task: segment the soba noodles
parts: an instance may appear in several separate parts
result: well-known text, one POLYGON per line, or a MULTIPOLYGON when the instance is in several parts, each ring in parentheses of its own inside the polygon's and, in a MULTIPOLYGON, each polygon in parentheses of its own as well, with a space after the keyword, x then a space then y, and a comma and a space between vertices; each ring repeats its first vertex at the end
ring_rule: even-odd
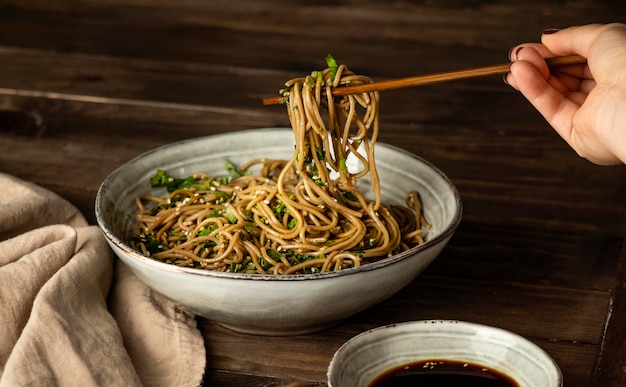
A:
POLYGON ((221 271, 266 274, 320 273, 359 266, 423 243, 423 229, 429 227, 425 220, 417 192, 408 192, 405 206, 381 204, 380 186, 374 158, 374 147, 379 131, 378 105, 380 96, 376 92, 336 97, 331 94, 332 88, 373 82, 369 77, 352 73, 345 65, 337 66, 330 55, 327 59, 328 68, 305 77, 289 80, 281 92, 286 98, 287 110, 295 138, 295 152, 289 160, 256 159, 238 167, 224 161, 231 177, 215 177, 199 174, 185 178, 175 178, 160 170, 151 181, 151 186, 166 186, 170 192, 167 198, 141 196, 136 200, 139 207, 137 233, 131 242, 134 248, 153 259, 178 265, 221 271), (357 181, 369 175, 373 199, 369 201, 357 185, 357 181), (356 158, 361 166, 358 170, 348 170, 348 158, 356 158), (257 168, 259 173, 247 172, 257 168))

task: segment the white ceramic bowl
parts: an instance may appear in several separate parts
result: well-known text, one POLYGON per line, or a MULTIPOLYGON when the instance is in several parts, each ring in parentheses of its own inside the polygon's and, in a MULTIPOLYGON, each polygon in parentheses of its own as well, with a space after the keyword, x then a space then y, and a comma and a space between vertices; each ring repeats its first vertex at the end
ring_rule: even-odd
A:
POLYGON ((380 375, 393 368, 407 364, 434 359, 440 359, 477 364, 507 375, 517 382, 520 387, 562 387, 562 376, 559 367, 545 351, 533 343, 518 335, 502 329, 474 323, 450 320, 424 320, 420 321, 395 324, 372 329, 352 338, 337 350, 328 368, 328 387, 358 387, 367 386, 380 375))
POLYGON ((161 147, 141 155, 118 168, 104 181, 97 194, 95 208, 97 221, 107 241, 119 258, 148 286, 197 314, 235 330, 250 333, 268 335, 291 335, 311 332, 324 329, 391 296, 410 282, 432 262, 452 236, 461 218, 461 202, 457 190, 445 175, 429 163, 398 148, 378 143, 376 147, 376 160, 382 186, 381 191, 384 202, 404 203, 404 196, 408 191, 416 189, 420 192, 428 221, 433 225, 423 245, 377 262, 337 272, 308 275, 274 276, 216 272, 190 268, 182 268, 150 259, 130 248, 126 242, 134 231, 136 207, 133 199, 140 194, 164 194, 149 188, 148 180, 160 168, 175 176, 187 176, 200 171, 215 175, 224 175, 224 160, 228 159, 237 165, 258 157, 289 159, 293 153, 294 138, 292 130, 284 128, 267 128, 229 133, 188 140, 161 147))

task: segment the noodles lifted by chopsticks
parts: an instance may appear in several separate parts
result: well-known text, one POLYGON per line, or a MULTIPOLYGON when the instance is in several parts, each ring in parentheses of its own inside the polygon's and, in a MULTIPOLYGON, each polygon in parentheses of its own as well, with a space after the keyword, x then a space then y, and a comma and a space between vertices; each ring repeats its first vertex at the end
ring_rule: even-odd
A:
POLYGON ((256 159, 238 168, 225 161, 232 177, 213 177, 201 174, 183 179, 174 178, 161 171, 150 181, 153 186, 167 186, 171 194, 166 198, 138 197, 138 231, 131 243, 133 247, 154 259, 178 265, 221 271, 268 274, 319 273, 355 267, 407 249, 423 242, 422 229, 429 227, 424 218, 417 192, 408 192, 405 206, 382 204, 374 156, 374 147, 379 129, 377 92, 337 97, 332 95, 331 88, 372 82, 370 78, 352 73, 345 65, 337 66, 330 55, 327 59, 328 68, 305 77, 288 81, 281 93, 288 97, 286 104, 295 139, 295 151, 290 160, 256 159), (369 201, 357 185, 357 181, 368 174, 374 199, 369 201), (356 170, 350 170, 347 160, 356 158, 361 166, 356 170), (258 167, 259 173, 247 172, 258 167))

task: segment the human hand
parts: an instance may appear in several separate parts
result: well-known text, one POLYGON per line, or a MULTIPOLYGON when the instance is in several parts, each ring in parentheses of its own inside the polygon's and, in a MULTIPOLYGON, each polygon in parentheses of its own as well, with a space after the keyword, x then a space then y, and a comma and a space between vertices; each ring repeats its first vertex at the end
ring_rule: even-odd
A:
POLYGON ((581 156, 596 164, 605 165, 626 163, 626 24, 615 24, 578 26, 560 30, 547 30, 542 34, 541 43, 525 43, 512 48, 509 55, 511 62, 510 71, 505 77, 505 81, 524 95, 568 144, 581 156), (566 65, 550 71, 544 58, 577 54, 587 58, 587 64, 566 65))

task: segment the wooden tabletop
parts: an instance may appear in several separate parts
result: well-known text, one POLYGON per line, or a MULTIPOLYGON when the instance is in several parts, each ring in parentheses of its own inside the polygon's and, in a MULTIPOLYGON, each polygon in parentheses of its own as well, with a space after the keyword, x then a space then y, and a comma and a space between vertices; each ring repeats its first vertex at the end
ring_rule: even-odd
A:
MULTIPOLYGON (((108 174, 128 160, 156 146, 199 136, 263 127, 290 126, 284 106, 263 106, 262 98, 274 96, 285 81, 325 67, 324 57, 329 53, 356 72, 380 80, 507 62, 508 49, 518 43, 538 40, 542 29, 597 22, 608 22, 626 14, 626 7, 617 1, 575 0, 550 4, 543 1, 379 1, 177 0, 3 0, 0 4, 0 171, 46 187, 74 203, 94 225, 94 200, 97 189, 108 174)), ((206 385, 265 386, 293 385, 308 386, 326 385, 326 369, 335 350, 349 338, 367 329, 391 323, 424 319, 457 319, 497 326, 522 335, 545 349, 561 367, 566 386, 623 386, 626 366, 625 328, 626 324, 626 168, 596 166, 578 157, 554 132, 522 96, 503 83, 500 76, 482 78, 381 93, 381 140, 426 158, 445 172, 458 187, 464 204, 463 221, 448 246, 424 273, 398 294, 328 330, 312 335, 267 338, 232 332, 211 321, 199 319, 199 326, 205 335, 207 355, 206 385)))

